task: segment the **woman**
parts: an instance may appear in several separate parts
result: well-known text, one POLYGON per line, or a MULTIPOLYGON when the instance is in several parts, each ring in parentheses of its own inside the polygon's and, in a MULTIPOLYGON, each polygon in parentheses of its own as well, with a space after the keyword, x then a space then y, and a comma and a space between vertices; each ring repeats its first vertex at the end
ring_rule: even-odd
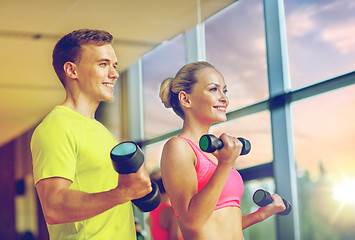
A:
POLYGON ((242 230, 271 216, 286 209, 282 200, 277 194, 272 195, 273 203, 253 213, 243 216, 239 205, 243 194, 243 180, 233 166, 242 149, 242 143, 236 138, 223 133, 220 137, 224 144, 223 148, 213 153, 204 153, 197 147, 200 137, 209 132, 210 127, 213 123, 226 121, 226 112, 229 102, 227 95, 227 88, 223 76, 210 64, 206 62, 196 62, 188 64, 181 68, 174 78, 165 79, 161 85, 160 97, 166 108, 172 107, 175 113, 183 119, 183 126, 179 135, 168 140, 164 146, 162 154, 161 165, 162 176, 165 188, 170 197, 171 201, 176 213, 181 231, 185 240, 194 239, 212 240, 219 239, 243 240, 242 230))
POLYGON ((159 188, 161 199, 160 205, 157 208, 150 212, 150 214, 147 219, 147 222, 150 228, 152 237, 153 240, 177 240, 182 239, 181 233, 179 229, 178 223, 173 209, 170 203, 170 199, 166 192, 162 181, 160 168, 150 173, 150 178, 156 182, 159 188))

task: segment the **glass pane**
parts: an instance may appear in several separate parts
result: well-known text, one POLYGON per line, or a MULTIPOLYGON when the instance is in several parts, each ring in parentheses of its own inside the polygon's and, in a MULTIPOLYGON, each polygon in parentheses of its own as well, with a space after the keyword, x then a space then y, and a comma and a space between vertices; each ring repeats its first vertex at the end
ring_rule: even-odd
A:
MULTIPOLYGON (((253 180, 244 183, 244 192, 243 197, 241 201, 241 207, 243 216, 244 215, 257 211, 259 207, 253 202, 253 195, 255 191, 259 189, 263 189, 271 193, 275 193, 275 184, 273 178, 265 178, 263 179, 253 180)), ((276 219, 274 215, 264 221, 257 224, 251 226, 243 231, 244 239, 247 240, 262 240, 266 239, 268 240, 272 240, 276 239, 276 219)))
POLYGON ((355 112, 354 108, 355 98, 355 84, 354 85, 297 102, 292 105, 294 127, 295 145, 298 179, 298 189, 302 234, 301 239, 352 239, 355 235, 355 196, 353 191, 355 184, 355 150, 354 146, 355 134, 355 112))
POLYGON ((291 81, 291 87, 294 89, 302 87, 341 75, 348 72, 354 71, 355 61, 355 17, 354 19, 355 7, 354 2, 349 0, 336 0, 338 1, 327 0, 321 1, 289 0, 285 2, 285 10, 288 44, 291 81))
POLYGON ((149 172, 160 167, 160 163, 162 151, 163 147, 167 140, 161 142, 149 145, 148 146, 144 148, 145 164, 148 171, 149 172))
POLYGON ((268 92, 266 62, 265 37, 264 29, 263 6, 262 0, 240 0, 209 19, 205 22, 206 48, 206 59, 211 63, 223 74, 228 87, 228 94, 231 100, 230 111, 268 98, 268 92))
POLYGON ((149 138, 174 129, 182 127, 182 120, 175 114, 171 108, 169 109, 165 108, 160 99, 159 96, 160 85, 163 80, 169 77, 174 77, 177 72, 185 63, 185 54, 184 35, 182 34, 174 39, 161 45, 146 55, 142 58, 143 78, 143 95, 144 103, 143 101, 144 115, 144 130, 145 138, 149 138))
POLYGON ((232 136, 245 138, 249 140, 251 144, 251 151, 246 155, 239 157, 236 163, 236 168, 241 169, 270 162, 273 160, 272 147, 271 128, 270 119, 270 115, 269 111, 259 113, 255 114, 229 121, 218 125, 212 126, 211 131, 214 135, 218 136, 224 132, 232 136))

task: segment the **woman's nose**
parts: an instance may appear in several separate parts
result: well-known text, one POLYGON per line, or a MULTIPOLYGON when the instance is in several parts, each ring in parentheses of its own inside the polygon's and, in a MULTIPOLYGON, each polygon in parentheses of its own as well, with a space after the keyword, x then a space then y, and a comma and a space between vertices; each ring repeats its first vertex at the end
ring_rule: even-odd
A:
POLYGON ((227 107, 229 103, 229 101, 228 97, 225 92, 222 91, 221 93, 220 100, 218 100, 224 103, 226 103, 227 107))
POLYGON ((226 92, 225 94, 222 90, 220 93, 220 100, 223 101, 227 101, 227 97, 226 92))

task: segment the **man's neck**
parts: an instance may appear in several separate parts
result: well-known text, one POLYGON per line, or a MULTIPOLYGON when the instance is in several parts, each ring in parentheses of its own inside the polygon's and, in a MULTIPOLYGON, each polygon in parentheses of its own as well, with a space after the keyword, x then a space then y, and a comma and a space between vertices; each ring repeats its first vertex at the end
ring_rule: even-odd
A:
POLYGON ((88 118, 94 119, 95 117, 95 113, 98 106, 98 104, 88 104, 80 103, 79 101, 75 101, 67 99, 62 103, 62 105, 67 107, 80 114, 88 118))

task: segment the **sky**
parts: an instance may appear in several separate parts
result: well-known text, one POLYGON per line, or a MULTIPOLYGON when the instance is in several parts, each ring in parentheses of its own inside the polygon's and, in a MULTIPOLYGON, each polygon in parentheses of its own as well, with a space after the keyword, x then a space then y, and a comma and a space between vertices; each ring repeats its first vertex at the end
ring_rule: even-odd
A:
MULTIPOLYGON (((347 73, 355 70, 355 2, 348 0, 339 0, 335 1, 285 0, 285 11, 290 79, 290 89, 297 89, 347 73)), ((230 111, 268 98, 268 87, 263 9, 262 0, 240 0, 206 21, 205 25, 207 61, 211 62, 223 74, 228 87, 228 94, 231 102, 228 110, 230 111)), ((355 85, 299 101, 292 104, 292 120, 295 139, 295 153, 296 163, 300 173, 308 171, 315 180, 319 175, 319 164, 322 163, 332 179, 339 180, 345 177, 355 177, 355 150, 353 146, 355 135, 355 111, 353 107, 355 100, 355 85)), ((184 63, 184 36, 179 36, 164 44, 143 58, 145 117, 145 137, 149 138, 180 127, 183 122, 169 109, 165 109, 158 96, 160 83, 167 77, 173 77, 184 63)), ((252 153, 237 163, 237 169, 271 161, 272 157, 271 131, 270 126, 269 113, 265 112, 223 124, 213 129, 216 133, 226 131, 240 136, 242 135, 252 140, 252 153)), ((163 143, 154 145, 146 151, 152 164, 158 164, 163 143)))

